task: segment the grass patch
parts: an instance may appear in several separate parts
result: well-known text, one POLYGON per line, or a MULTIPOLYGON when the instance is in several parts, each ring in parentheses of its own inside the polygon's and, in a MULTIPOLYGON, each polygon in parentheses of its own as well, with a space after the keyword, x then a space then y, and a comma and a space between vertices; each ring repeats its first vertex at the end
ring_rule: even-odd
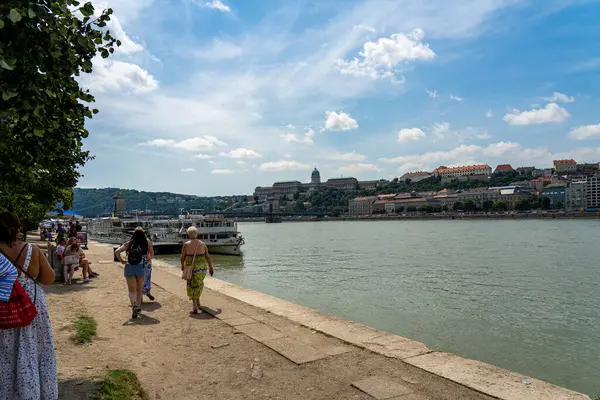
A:
POLYGON ((109 370, 89 399, 94 400, 149 400, 148 395, 142 387, 135 373, 128 370, 109 370))
POLYGON ((86 315, 79 315, 73 323, 74 335, 71 337, 75 344, 80 345, 92 342, 93 338, 96 336, 97 330, 97 324, 94 318, 90 316, 86 315))

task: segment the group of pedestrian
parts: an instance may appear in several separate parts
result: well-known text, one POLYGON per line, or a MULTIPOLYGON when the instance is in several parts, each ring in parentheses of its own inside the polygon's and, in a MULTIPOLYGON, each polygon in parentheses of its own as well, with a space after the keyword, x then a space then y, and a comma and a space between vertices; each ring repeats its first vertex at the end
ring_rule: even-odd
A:
MULTIPOLYGON (((55 274, 46 257, 37 246, 25 243, 19 235, 21 225, 18 217, 10 212, 0 212, 0 399, 58 399, 58 378, 53 335, 44 292, 39 284, 48 285, 55 281, 55 274)), ((151 287, 152 259, 154 255, 152 244, 147 238, 142 228, 138 226, 129 241, 120 246, 115 252, 116 257, 125 265, 124 274, 126 278, 133 318, 139 318, 143 294, 152 300, 151 287), (124 251, 128 255, 125 261, 121 255, 124 251)), ((189 240, 182 247, 180 262, 182 277, 186 279, 187 294, 193 304, 192 314, 198 314, 200 307, 200 299, 204 286, 204 280, 207 274, 213 275, 213 267, 207 246, 197 238, 197 227, 191 226, 187 231, 189 240)), ((85 279, 95 275, 75 239, 61 239, 57 249, 64 266, 65 279, 70 283, 76 266, 81 268, 85 279)))
MULTIPOLYGON (((115 252, 115 256, 124 266, 124 275, 127 283, 129 300, 132 308, 132 320, 140 316, 143 296, 145 295, 151 300, 155 300, 151 293, 152 260, 154 253, 151 241, 147 239, 142 227, 137 227, 130 240, 122 244, 115 252), (125 252, 128 257, 125 261, 121 254, 125 252)), ((183 245, 180 258, 180 263, 183 278, 187 281, 186 286, 187 294, 193 304, 192 314, 197 314, 200 308, 200 299, 204 286, 204 282, 207 272, 212 276, 214 272, 207 246, 197 238, 197 229, 194 225, 187 230, 189 240, 183 245)))

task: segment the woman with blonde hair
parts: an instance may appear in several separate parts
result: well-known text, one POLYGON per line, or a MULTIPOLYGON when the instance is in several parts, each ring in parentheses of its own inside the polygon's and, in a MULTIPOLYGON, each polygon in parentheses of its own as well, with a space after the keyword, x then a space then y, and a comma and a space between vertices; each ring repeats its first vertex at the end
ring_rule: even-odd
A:
POLYGON ((213 276, 213 267, 207 246, 197 238, 197 228, 192 225, 187 230, 189 240, 183 245, 180 260, 182 272, 186 266, 193 268, 190 279, 187 280, 187 294, 193 303, 193 314, 197 314, 200 307, 200 299, 204 286, 204 280, 208 269, 210 276, 213 276))

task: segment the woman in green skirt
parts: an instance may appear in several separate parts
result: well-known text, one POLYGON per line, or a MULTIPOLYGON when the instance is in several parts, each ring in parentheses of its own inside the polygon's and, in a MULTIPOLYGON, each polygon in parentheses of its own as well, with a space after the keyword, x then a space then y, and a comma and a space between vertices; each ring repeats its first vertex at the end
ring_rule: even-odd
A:
POLYGON ((213 276, 213 268, 207 246, 197 238, 197 228, 191 225, 187 230, 189 240, 183 245, 180 260, 182 272, 185 266, 193 265, 192 275, 191 279, 187 280, 187 294, 193 303, 193 314, 197 314, 200 307, 200 299, 204 286, 204 281, 207 271, 213 276))

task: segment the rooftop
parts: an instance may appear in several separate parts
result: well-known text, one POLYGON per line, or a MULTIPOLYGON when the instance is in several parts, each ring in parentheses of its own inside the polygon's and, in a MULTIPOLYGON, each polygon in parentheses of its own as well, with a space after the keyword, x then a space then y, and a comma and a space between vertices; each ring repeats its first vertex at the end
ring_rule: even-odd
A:
POLYGON ((510 164, 501 164, 496 167, 496 171, 512 171, 514 170, 510 164))
POLYGON ((554 160, 554 164, 557 165, 575 165, 577 164, 575 160, 571 159, 566 159, 562 160, 554 160))
POLYGON ((353 199, 352 201, 376 201, 377 199, 377 197, 371 196, 367 197, 358 197, 353 199))
POLYGON ((338 181, 351 180, 356 181, 357 179, 353 177, 342 177, 340 178, 330 178, 329 177, 328 182, 338 181))
POLYGON ((416 172, 408 172, 404 174, 403 174, 401 178, 417 177, 426 176, 430 176, 431 174, 430 172, 422 171, 418 171, 416 172))
POLYGON ((296 180, 294 181, 287 181, 275 182, 274 185, 293 184, 300 184, 302 183, 296 180))
POLYGON ((484 169, 490 169, 489 165, 485 164, 482 164, 478 165, 473 165, 454 167, 440 167, 433 171, 435 173, 453 172, 472 171, 484 169))

